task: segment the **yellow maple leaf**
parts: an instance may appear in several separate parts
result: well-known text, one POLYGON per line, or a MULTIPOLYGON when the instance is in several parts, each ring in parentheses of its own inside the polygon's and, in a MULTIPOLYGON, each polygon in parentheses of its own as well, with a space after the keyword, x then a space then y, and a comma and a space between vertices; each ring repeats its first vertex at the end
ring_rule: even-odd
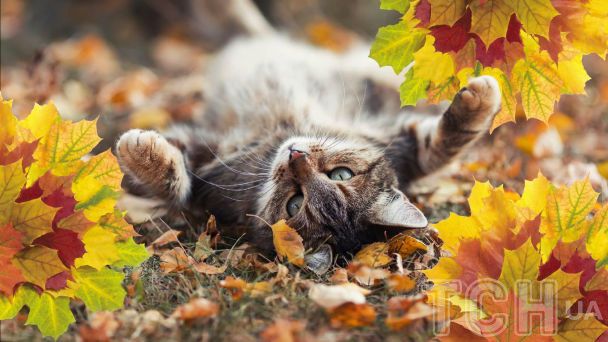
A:
POLYGON ((570 187, 562 186, 559 188, 552 188, 548 193, 546 209, 541 222, 541 232, 544 234, 541 240, 541 252, 543 257, 543 261, 547 261, 554 247, 560 239, 566 243, 578 240, 587 226, 586 217, 591 211, 597 199, 599 194, 594 191, 588 179, 584 179, 573 183, 570 187))
POLYGON ((597 267, 608 267, 608 204, 605 204, 595 215, 593 220, 590 222, 586 239, 586 246, 587 250, 593 259, 597 261, 597 267))
POLYGON ((303 267, 305 263, 304 256, 304 247, 300 235, 292 228, 287 224, 285 220, 281 220, 271 226, 273 237, 273 241, 277 254, 282 258, 286 258, 291 263, 298 266, 303 267))
POLYGON ((596 319, 593 313, 586 313, 579 316, 568 318, 559 325, 558 335, 554 336, 555 341, 560 342, 583 341, 596 341, 600 335, 605 332, 608 328, 596 319))
POLYGON ((430 16, 430 22, 431 26, 440 25, 452 25, 465 14, 466 2, 465 0, 429 0, 430 5, 432 10, 430 16))
POLYGON ((85 217, 89 220, 93 222, 99 221, 101 217, 114 211, 114 207, 116 203, 116 192, 107 185, 102 183, 93 173, 85 177, 82 177, 72 183, 72 192, 74 193, 74 197, 79 203, 77 204, 75 209, 80 210, 82 209, 85 217))
POLYGON ((0 148, 3 144, 7 145, 11 143, 16 133, 16 129, 17 121, 16 117, 12 114, 12 100, 2 100, 0 103, 0 126, 3 129, 0 129, 0 148))
POLYGON ((462 267, 452 258, 448 257, 441 257, 437 265, 431 269, 421 271, 435 284, 439 285, 448 283, 457 278, 461 275, 462 271, 462 267))
POLYGON ((52 126, 58 123, 61 119, 57 110, 53 103, 51 102, 41 106, 42 105, 35 104, 33 109, 27 117, 19 122, 18 124, 21 128, 25 128, 31 132, 33 139, 39 139, 43 137, 48 133, 52 126))
POLYGON ((447 80, 455 74, 455 70, 454 63, 451 56, 446 53, 437 52, 434 46, 435 38, 432 36, 428 36, 423 47, 414 53, 414 73, 415 77, 426 80, 428 80, 436 84, 439 84, 447 80))
POLYGON ((558 314, 559 317, 564 317, 568 314, 567 310, 578 300, 583 297, 579 290, 580 273, 572 274, 574 273, 567 273, 559 269, 543 280, 544 281, 553 281, 556 286, 556 294, 558 314))
POLYGON ((83 120, 76 123, 67 121, 55 120, 51 125, 48 131, 42 138, 34 154, 35 161, 31 166, 27 178, 27 186, 31 186, 34 182, 46 172, 51 170, 54 175, 63 176, 71 174, 77 171, 81 166, 80 159, 90 152, 94 146, 98 144, 101 139, 97 135, 96 127, 97 119, 90 121, 83 120))
POLYGON ((7 219, 3 216, 9 213, 12 207, 14 201, 18 196, 25 182, 25 175, 22 169, 21 159, 19 161, 6 165, 0 165, 0 221, 4 221, 7 219))
MULTIPOLYGON (((529 240, 513 252, 506 249, 499 281, 507 287, 507 289, 516 289, 515 283, 523 280, 534 281, 538 278, 539 270, 539 266, 541 259, 539 252, 535 249, 530 240, 529 240)), ((522 297, 519 293, 518 296, 522 297)))
POLYGON ((105 267, 105 266, 113 263, 119 259, 119 255, 115 243, 116 239, 116 235, 113 233, 103 229, 99 226, 95 226, 87 231, 83 236, 82 240, 85 246, 86 253, 80 258, 76 259, 74 264, 76 268, 83 266, 90 266, 98 270, 105 267))
POLYGON ((46 280, 50 277, 68 269, 61 261, 58 256, 57 251, 43 246, 35 246, 24 249, 15 255, 12 260, 13 264, 20 269, 24 277, 30 282, 44 289, 45 287, 46 280))
POLYGON ((549 28, 551 20, 559 14, 552 4, 550 0, 517 0, 513 1, 503 0, 502 1, 510 3, 523 27, 529 34, 536 34, 547 38, 549 34, 549 28))
POLYGON ((531 36, 521 31, 522 42, 524 43, 525 59, 520 59, 513 68, 512 72, 512 83, 519 88, 521 95, 521 102, 527 118, 536 118, 544 122, 546 122, 554 111, 555 102, 559 99, 563 83, 557 71, 557 66, 551 59, 547 51, 541 51, 538 42, 531 36))
POLYGON ((487 47, 495 40, 506 35, 511 14, 514 12, 511 1, 499 0, 491 0, 486 2, 478 1, 471 1, 470 8, 472 13, 471 26, 471 32, 475 33, 480 37, 487 47))
POLYGON ((109 149, 106 151, 101 153, 90 158, 82 168, 78 171, 74 182, 77 182, 82 179, 90 176, 107 186, 109 186, 113 191, 121 191, 121 183, 123 176, 116 158, 109 149))
POLYGON ((517 206, 531 209, 534 215, 538 215, 545 209, 547 200, 547 195, 550 189, 551 185, 547 178, 543 174, 539 173, 537 177, 531 181, 525 180, 525 183, 523 193, 520 199, 516 202, 517 206))
POLYGON ((14 203, 8 216, 8 221, 10 221, 15 229, 23 233, 24 237, 23 244, 29 244, 36 238, 52 231, 52 222, 55 215, 59 208, 48 207, 40 198, 20 203, 14 203))

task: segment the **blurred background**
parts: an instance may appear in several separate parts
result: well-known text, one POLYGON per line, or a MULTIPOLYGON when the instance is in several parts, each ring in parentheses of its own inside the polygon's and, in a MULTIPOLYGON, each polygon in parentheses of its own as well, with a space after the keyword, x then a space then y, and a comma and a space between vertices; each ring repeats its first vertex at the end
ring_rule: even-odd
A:
MULTIPOLYGON (((100 116, 99 133, 105 138, 98 150, 109 148, 120 133, 130 128, 162 129, 173 122, 188 122, 194 114, 204 111, 206 99, 202 89, 203 69, 213 54, 242 30, 224 12, 227 1, 221 0, 52 0, 1 0, 0 23, 1 91, 4 98, 14 99, 14 112, 20 116, 27 114, 35 102, 42 103, 53 101, 63 116, 73 120, 100 116)), ((588 175, 597 191, 603 192, 605 200, 608 193, 608 63, 598 56, 586 56, 583 63, 592 78, 587 85, 587 96, 562 96, 556 113, 548 126, 533 120, 504 125, 484 140, 483 147, 474 150, 448 170, 440 180, 420 184, 415 188, 416 200, 425 208, 438 208, 447 203, 450 210, 464 204, 473 179, 490 180, 495 184, 505 184, 507 189, 521 191, 524 179, 532 179, 540 170, 555 183, 568 183, 588 175)), ((338 53, 344 52, 357 42, 371 42, 378 27, 397 22, 399 13, 379 10, 379 1, 361 0, 256 0, 255 4, 272 25, 298 39, 338 53)), ((243 11, 239 14, 247 18, 251 13, 243 11)))

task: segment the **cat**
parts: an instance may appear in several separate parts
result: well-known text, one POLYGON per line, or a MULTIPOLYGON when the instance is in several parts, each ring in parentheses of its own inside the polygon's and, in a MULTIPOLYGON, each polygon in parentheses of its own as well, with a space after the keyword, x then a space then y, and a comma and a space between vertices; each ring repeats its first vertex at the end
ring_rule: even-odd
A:
POLYGON ((206 110, 192 124, 175 126, 162 133, 134 129, 122 134, 116 145, 116 153, 125 177, 123 184, 128 194, 120 201, 134 222, 156 217, 177 218, 182 212, 198 218, 208 214, 215 215, 221 234, 244 232, 244 237, 262 252, 273 253, 271 224, 283 219, 302 236, 306 248, 313 249, 326 244, 339 254, 353 254, 364 244, 376 239, 391 227, 414 229, 427 227, 427 219, 404 193, 410 183, 441 169, 486 133, 500 108, 501 96, 497 81, 489 76, 474 77, 457 94, 443 115, 431 116, 399 109, 398 77, 377 66, 362 49, 354 48, 354 53, 338 54, 293 41, 276 33, 259 37, 236 39, 217 55, 205 75, 206 110))

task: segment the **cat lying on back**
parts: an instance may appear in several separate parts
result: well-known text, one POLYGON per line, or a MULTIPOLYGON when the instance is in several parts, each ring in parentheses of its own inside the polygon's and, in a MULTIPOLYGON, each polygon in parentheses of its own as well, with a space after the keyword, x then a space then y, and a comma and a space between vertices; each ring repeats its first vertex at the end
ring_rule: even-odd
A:
POLYGON ((441 168, 486 133, 500 106, 500 92, 496 80, 488 76, 476 77, 456 95, 448 109, 439 117, 420 115, 398 110, 398 81, 386 76, 362 49, 356 59, 353 54, 339 55, 296 43, 279 36, 236 40, 221 52, 210 66, 205 78, 208 106, 194 125, 175 126, 162 134, 153 131, 131 130, 121 136, 116 149, 120 164, 126 175, 124 185, 129 193, 121 203, 135 222, 160 216, 172 219, 185 212, 197 218, 209 213, 216 216, 220 231, 239 227, 246 233, 245 238, 263 251, 273 251, 271 229, 263 220, 270 223, 283 219, 301 235, 308 249, 326 243, 339 253, 353 253, 388 227, 418 228, 427 227, 427 219, 403 194, 408 184, 441 168))

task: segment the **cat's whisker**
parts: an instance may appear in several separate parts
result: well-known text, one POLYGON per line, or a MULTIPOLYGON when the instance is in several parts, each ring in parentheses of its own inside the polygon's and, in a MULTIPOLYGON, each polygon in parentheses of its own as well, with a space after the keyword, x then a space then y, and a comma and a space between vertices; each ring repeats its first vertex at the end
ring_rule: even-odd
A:
MULTIPOLYGON (((194 177, 210 185, 218 188, 222 190, 229 191, 240 192, 252 189, 259 186, 264 184, 265 183, 261 183, 251 187, 239 189, 231 189, 227 187, 230 186, 237 186, 244 185, 244 183, 239 184, 223 185, 217 184, 213 182, 207 180, 203 178, 189 170, 187 171, 194 177)), ((257 180, 252 182, 263 182, 264 180, 265 179, 261 179, 257 180)))

